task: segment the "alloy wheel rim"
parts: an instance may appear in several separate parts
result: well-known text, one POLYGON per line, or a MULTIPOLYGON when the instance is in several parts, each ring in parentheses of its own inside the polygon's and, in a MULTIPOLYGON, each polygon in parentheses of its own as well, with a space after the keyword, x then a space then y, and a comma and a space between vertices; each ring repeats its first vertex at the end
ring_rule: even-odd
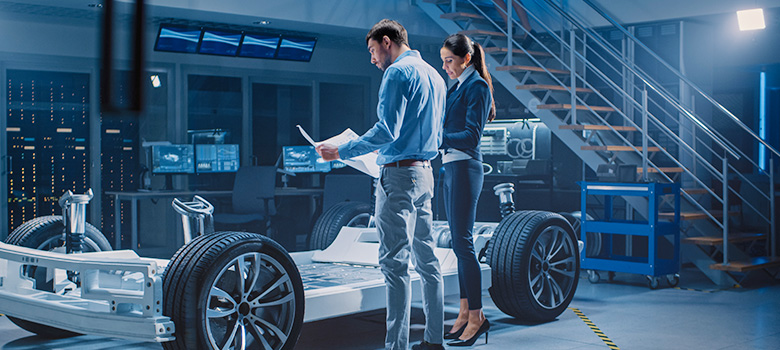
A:
POLYGON ((278 260, 266 254, 251 252, 240 255, 224 266, 210 287, 206 308, 205 321, 208 340, 213 349, 281 349, 287 341, 293 327, 295 311, 295 297, 292 280, 278 260))
POLYGON ((539 234, 532 247, 528 277, 532 295, 538 305, 546 309, 555 309, 564 303, 571 292, 575 282, 576 261, 575 244, 565 230, 558 226, 549 226, 539 234))

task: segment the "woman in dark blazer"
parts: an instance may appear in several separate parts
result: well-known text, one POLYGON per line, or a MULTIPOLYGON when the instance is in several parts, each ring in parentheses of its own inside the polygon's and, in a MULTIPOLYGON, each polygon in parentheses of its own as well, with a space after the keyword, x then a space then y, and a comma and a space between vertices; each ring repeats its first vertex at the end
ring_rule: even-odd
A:
POLYGON ((447 345, 456 346, 471 346, 481 334, 488 332, 490 324, 483 314, 481 301, 482 287, 480 266, 474 250, 472 233, 475 220, 477 203, 483 184, 483 176, 482 157, 479 145, 485 124, 495 118, 495 107, 492 94, 492 81, 484 60, 484 52, 481 46, 463 34, 453 34, 445 40, 440 51, 444 69, 449 77, 457 82, 448 91, 441 150, 442 158, 444 203, 452 238, 452 246, 458 260, 458 267, 460 291, 460 307, 459 314, 450 332, 445 334, 445 339, 454 339, 447 345))

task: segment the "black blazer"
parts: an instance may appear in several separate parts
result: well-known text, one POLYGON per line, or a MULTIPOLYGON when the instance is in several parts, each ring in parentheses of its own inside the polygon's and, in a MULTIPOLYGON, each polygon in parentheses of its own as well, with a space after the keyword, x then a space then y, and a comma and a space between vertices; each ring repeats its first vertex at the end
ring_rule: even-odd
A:
POLYGON ((442 149, 453 148, 461 151, 482 162, 482 156, 480 150, 480 139, 490 111, 492 99, 488 85, 478 72, 474 71, 456 91, 448 94, 443 131, 442 149))

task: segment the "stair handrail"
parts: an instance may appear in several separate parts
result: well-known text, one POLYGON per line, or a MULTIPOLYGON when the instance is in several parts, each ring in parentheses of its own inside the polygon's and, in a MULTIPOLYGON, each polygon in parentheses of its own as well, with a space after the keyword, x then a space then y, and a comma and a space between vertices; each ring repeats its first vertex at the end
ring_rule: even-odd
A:
MULTIPOLYGON (((613 18, 590 0, 581 0, 587 4, 595 11, 619 30, 636 45, 638 45, 688 85, 692 88, 709 102, 723 112, 742 128, 776 155, 780 157, 780 153, 754 132, 737 117, 731 112, 706 93, 697 85, 659 56, 654 51, 649 48, 613 18)), ((552 0, 544 0, 549 3, 552 0)))
MULTIPOLYGON (((719 172, 705 159, 691 148, 685 141, 680 139, 679 136, 673 133, 659 120, 651 113, 647 113, 653 120, 668 135, 677 140, 677 143, 692 151, 695 158, 699 158, 704 166, 714 175, 722 178, 724 174, 719 172)), ((578 52, 574 51, 575 56, 588 65, 606 82, 625 97, 632 101, 634 106, 639 108, 643 108, 639 102, 634 99, 631 95, 618 86, 590 63, 584 56, 578 52)), ((705 215, 711 219, 714 224, 722 229, 726 230, 725 223, 718 220, 702 206, 689 195, 686 192, 684 195, 692 204, 700 209, 705 215)), ((674 157, 673 157, 654 140, 649 140, 656 146, 679 166, 683 167, 692 177, 695 182, 706 188, 705 184, 674 157)), ((510 41, 517 46, 528 55, 533 62, 546 71, 548 75, 560 85, 565 85, 547 70, 545 66, 543 65, 531 55, 520 45, 514 40, 510 41)), ((653 84, 647 81, 646 77, 633 70, 622 58, 615 57, 622 65, 628 68, 648 86, 652 87, 653 84)), ((485 13, 469 0, 466 0, 479 12, 490 21, 492 25, 504 34, 507 34, 502 27, 490 19, 485 13)), ((635 127, 640 128, 632 121, 619 109, 614 106, 607 98, 596 92, 600 97, 612 107, 617 109, 618 113, 622 115, 625 119, 635 127)), ((554 32, 534 14, 526 9, 522 3, 517 3, 523 8, 548 32, 552 33, 554 32)), ((552 34, 553 37, 560 42, 563 47, 571 50, 567 43, 559 35, 552 34)), ((715 157, 726 163, 727 154, 719 155, 715 151, 708 147, 715 157)), ((620 134, 616 133, 618 137, 631 146, 635 152, 640 153, 637 148, 630 143, 620 134)), ((594 113, 595 117, 614 131, 610 124, 599 115, 594 113)), ((553 57, 557 59, 562 65, 565 68, 571 69, 566 62, 563 62, 558 56, 553 54, 553 57)), ((664 98, 673 105, 675 101, 655 90, 664 98)), ((607 51, 613 54, 606 43, 599 42, 607 51)), ((590 109, 590 106, 583 101, 580 97, 576 97, 577 100, 590 109)), ((585 33, 594 38, 600 38, 595 33, 589 32, 585 33)), ((665 173, 659 172, 667 181, 672 181, 665 173)), ((585 85, 594 88, 590 84, 580 76, 576 76, 582 79, 585 85)), ((714 196, 717 201, 724 203, 726 199, 714 196)), ((534 40, 541 44, 537 38, 531 33, 526 31, 534 40)), ((581 23, 575 22, 571 22, 584 29, 585 29, 581 23)), ((542 44, 542 46, 548 53, 552 54, 546 46, 542 44)), ((714 141, 720 141, 719 137, 714 137, 710 134, 714 141)), ((740 159, 739 155, 731 153, 736 159, 740 159)), ((651 162, 650 165, 654 168, 658 170, 657 166, 651 162)), ((730 149, 721 145, 727 151, 730 149)))
MULTIPOLYGON (((683 140, 669 129, 652 113, 647 114, 661 130, 684 148, 692 152, 693 156, 701 161, 702 165, 713 175, 720 176, 720 172, 683 140)), ((590 67, 605 82, 627 99, 637 108, 645 108, 633 96, 620 87, 602 72, 594 66, 580 53, 575 51, 574 55, 581 61, 590 67)), ((641 129, 638 125, 628 118, 624 112, 603 95, 578 73, 576 76, 583 81, 585 87, 593 89, 596 94, 619 114, 632 126, 641 129)), ((641 153, 635 146, 624 137, 615 131, 609 123, 596 113, 593 113, 595 117, 614 132, 624 143, 628 145, 637 153, 641 153)), ((554 54, 531 33, 526 32, 560 63, 564 69, 572 69, 569 65, 554 54)), ((551 78, 560 85, 565 85, 532 55, 527 55, 535 64, 545 70, 551 78)), ((523 4, 518 4, 548 32, 554 32, 533 13, 527 10, 523 4)), ((560 42, 564 49, 571 49, 563 38, 555 34, 551 34, 556 40, 560 42)), ((671 156, 665 149, 661 150, 679 166, 686 168, 676 158, 671 156)), ((508 34, 496 23, 488 18, 491 23, 503 34, 508 34)), ((586 106, 591 111, 590 106, 577 95, 576 100, 582 105, 586 106)), ((466 0, 479 12, 484 16, 489 17, 485 13, 469 0, 466 0)), ((689 171, 696 183, 706 187, 706 185, 689 171)), ((512 42, 527 54, 526 50, 514 40, 512 42)), ((710 148, 713 155, 719 159, 723 157, 710 148)), ((650 140, 655 146, 662 148, 655 140, 650 140)), ((672 181, 665 173, 660 173, 668 181, 672 181)), ((651 162, 652 167, 658 170, 658 166, 651 162)), ((622 60, 617 60, 622 63, 626 63, 622 60)), ((739 159, 739 154, 734 157, 739 159)), ((715 197, 720 201, 722 199, 715 197)))
POLYGON ((736 148, 729 141, 722 138, 710 129, 708 125, 698 118, 690 111, 675 99, 668 96, 665 90, 657 86, 647 79, 645 75, 641 74, 631 65, 626 63, 622 57, 618 53, 614 52, 612 46, 603 42, 602 38, 578 20, 573 17, 561 8, 551 0, 542 0, 571 23, 576 25, 598 43, 617 60, 623 63, 624 67, 630 71, 645 84, 692 121, 696 124, 729 154, 736 159, 742 158, 734 149, 736 148))

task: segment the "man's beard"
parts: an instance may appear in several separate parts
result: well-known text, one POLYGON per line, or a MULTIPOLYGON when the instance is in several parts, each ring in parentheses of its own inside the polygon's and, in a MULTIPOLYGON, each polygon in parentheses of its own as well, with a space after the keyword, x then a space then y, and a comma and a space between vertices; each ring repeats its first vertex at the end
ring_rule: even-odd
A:
POLYGON ((389 57, 383 62, 382 63, 380 69, 384 72, 392 63, 392 61, 389 57))

